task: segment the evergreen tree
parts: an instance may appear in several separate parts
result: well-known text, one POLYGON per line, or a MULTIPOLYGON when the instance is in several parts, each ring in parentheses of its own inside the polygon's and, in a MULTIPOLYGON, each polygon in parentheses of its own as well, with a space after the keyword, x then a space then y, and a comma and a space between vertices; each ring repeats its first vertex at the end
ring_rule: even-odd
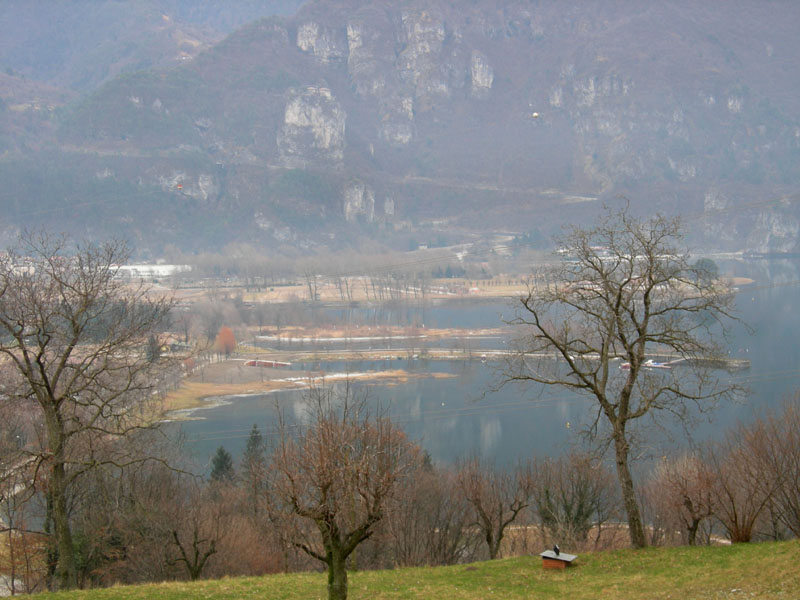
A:
POLYGON ((264 490, 266 481, 266 449, 263 437, 257 425, 253 424, 243 455, 240 469, 242 482, 246 490, 249 504, 254 516, 258 516, 259 508, 259 500, 264 490))
POLYGON ((257 425, 253 424, 250 434, 248 438, 242 459, 242 471, 251 470, 256 467, 265 465, 265 444, 261 433, 257 425))
POLYGON ((223 482, 229 482, 233 481, 235 474, 232 457, 228 451, 221 445, 217 450, 211 461, 212 467, 210 477, 212 481, 223 482))

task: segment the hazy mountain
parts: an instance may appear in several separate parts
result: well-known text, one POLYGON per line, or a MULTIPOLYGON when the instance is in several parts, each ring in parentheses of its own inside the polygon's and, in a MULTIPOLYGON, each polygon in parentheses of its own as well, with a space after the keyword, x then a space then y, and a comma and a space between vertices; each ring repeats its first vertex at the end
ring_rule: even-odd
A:
POLYGON ((234 2, 217 0, 4 0, 0 12, 0 68, 34 80, 78 91, 88 91, 105 81, 127 71, 176 65, 195 56, 241 25, 263 16, 294 13, 303 0, 238 0, 234 2))
MULTIPOLYGON (((589 217, 600 200, 626 195, 637 209, 687 213, 708 247, 794 252, 800 230, 797 189, 800 172, 800 72, 794 63, 800 52, 800 4, 785 2, 444 2, 339 1, 310 2, 294 16, 256 20, 174 67, 139 71, 112 79, 88 97, 49 111, 26 127, 18 121, 33 108, 4 109, 0 170, 6 189, 4 208, 11 224, 42 220, 65 224, 64 206, 79 205, 74 217, 90 233, 126 232, 154 250, 167 243, 190 247, 244 240, 267 246, 353 243, 355 232, 390 242, 419 229, 427 235, 493 228, 550 233, 564 221, 589 217)), ((175 3, 186 27, 212 29, 211 12, 193 16, 191 2, 175 3)), ((46 81, 62 83, 62 70, 55 67, 46 81)))

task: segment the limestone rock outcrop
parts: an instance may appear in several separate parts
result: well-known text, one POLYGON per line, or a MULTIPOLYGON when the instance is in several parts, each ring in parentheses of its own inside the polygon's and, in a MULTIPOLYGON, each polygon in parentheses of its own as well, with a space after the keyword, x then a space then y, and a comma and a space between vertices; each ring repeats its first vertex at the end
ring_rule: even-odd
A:
POLYGON ((307 165, 308 161, 319 161, 330 164, 339 164, 344 157, 346 115, 340 104, 334 97, 329 88, 320 86, 310 86, 301 90, 291 89, 286 100, 283 125, 279 133, 277 141, 283 163, 287 166, 301 168, 307 165))

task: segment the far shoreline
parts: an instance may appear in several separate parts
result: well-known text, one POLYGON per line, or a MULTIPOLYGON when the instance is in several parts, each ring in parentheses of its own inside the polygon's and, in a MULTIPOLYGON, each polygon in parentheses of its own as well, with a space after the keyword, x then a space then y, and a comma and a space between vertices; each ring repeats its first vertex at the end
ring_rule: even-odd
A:
POLYGON ((243 372, 250 376, 248 381, 231 381, 238 375, 242 375, 242 359, 229 359, 203 368, 214 367, 213 371, 214 381, 196 381, 200 378, 207 379, 209 373, 195 374, 178 389, 167 394, 164 400, 163 414, 165 419, 170 421, 191 420, 197 411, 216 408, 229 403, 237 397, 248 397, 280 392, 306 389, 315 385, 348 381, 357 381, 380 382, 387 385, 401 384, 415 378, 451 378, 457 375, 438 372, 412 373, 402 369, 398 369, 352 373, 315 373, 299 371, 291 371, 292 377, 286 377, 287 370, 275 370, 275 378, 266 377, 261 381, 252 381, 252 375, 264 375, 263 371, 272 370, 261 367, 243 367, 254 372, 243 372), (213 399, 219 400, 216 404, 213 399))

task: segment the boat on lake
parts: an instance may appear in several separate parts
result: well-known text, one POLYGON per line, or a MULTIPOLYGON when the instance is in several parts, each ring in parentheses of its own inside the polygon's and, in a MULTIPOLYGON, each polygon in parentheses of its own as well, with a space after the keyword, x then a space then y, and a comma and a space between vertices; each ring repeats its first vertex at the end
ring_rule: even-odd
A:
MULTIPOLYGON (((647 359, 642 365, 643 368, 652 369, 670 369, 672 368, 670 364, 661 362, 657 362, 651 359, 647 359)), ((619 369, 624 370, 630 370, 631 366, 629 362, 624 362, 619 365, 619 369)))

